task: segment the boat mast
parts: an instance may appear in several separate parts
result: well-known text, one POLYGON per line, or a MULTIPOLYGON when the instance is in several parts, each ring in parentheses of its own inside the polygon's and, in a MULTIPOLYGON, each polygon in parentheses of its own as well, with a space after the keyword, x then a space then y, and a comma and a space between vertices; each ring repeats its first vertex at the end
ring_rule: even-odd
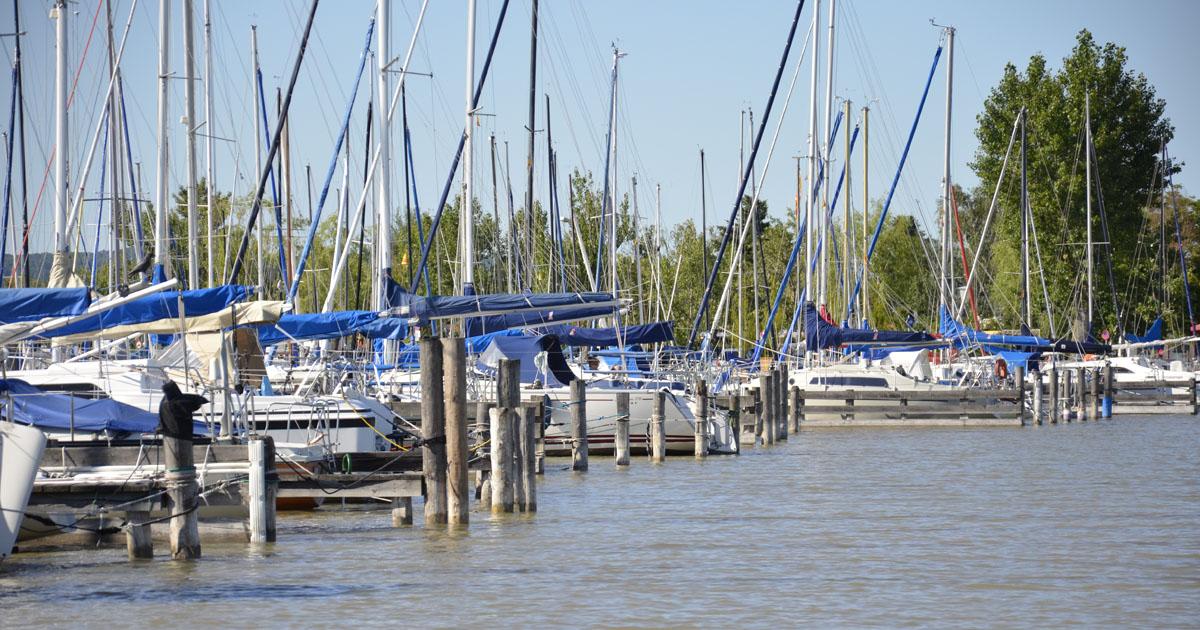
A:
MULTIPOLYGON (((538 28, 538 0, 532 0, 531 26, 528 115, 527 128, 528 135, 527 158, 527 186, 525 200, 525 244, 526 272, 525 285, 532 290, 534 283, 534 248, 533 244, 534 226, 533 218, 534 208, 534 175, 535 141, 536 83, 538 28)), ((471 96, 470 91, 472 86, 468 83, 468 100, 471 96)))
MULTIPOLYGON (((17 79, 16 83, 18 115, 18 126, 20 137, 19 149, 21 166, 22 206, 22 234, 20 255, 23 268, 23 281, 21 286, 29 288, 30 280, 30 268, 28 252, 28 242, 29 226, 25 140, 24 96, 23 91, 23 69, 21 65, 21 28, 19 14, 19 0, 13 0, 15 43, 14 61, 17 67, 17 79)), ((13 275, 15 280, 16 272, 14 268, 13 275)))
POLYGON ((1026 118, 1023 113, 1021 124, 1021 191, 1020 195, 1021 255, 1022 268, 1021 273, 1021 296, 1024 313, 1024 323, 1032 327, 1032 316, 1031 297, 1029 291, 1029 245, 1028 241, 1029 229, 1029 211, 1027 181, 1027 137, 1026 118))
POLYGON ((206 176, 207 254, 207 283, 210 288, 215 286, 215 268, 214 251, 216 247, 215 236, 215 224, 216 196, 213 141, 216 133, 212 111, 213 87, 211 21, 211 0, 204 0, 204 18, 205 80, 204 89, 206 176))
MULTIPOLYGON (((861 271, 862 283, 860 313, 860 321, 865 329, 869 324, 869 283, 868 228, 870 207, 869 196, 869 107, 864 106, 862 112, 863 154, 863 184, 862 261, 862 267, 861 271)), ((850 194, 849 189, 846 194, 850 194)))
POLYGON ((1090 333, 1094 315, 1093 270, 1094 266, 1093 253, 1092 214, 1092 166, 1091 155, 1092 135, 1090 123, 1090 92, 1085 89, 1085 142, 1087 146, 1086 173, 1085 215, 1086 233, 1087 240, 1086 249, 1087 301, 1087 333, 1090 333))
POLYGON ((637 196, 637 178, 635 174, 632 178, 631 189, 632 203, 633 201, 632 216, 633 237, 632 244, 634 249, 633 253, 636 275, 636 293, 638 304, 638 323, 642 324, 646 322, 645 309, 645 297, 643 293, 643 281, 641 259, 639 248, 640 235, 637 196))
MULTIPOLYGON (((700 149, 700 176, 701 198, 701 228, 702 264, 702 275, 699 281, 703 282, 707 280, 709 273, 709 266, 707 246, 707 224, 705 178, 705 153, 703 149, 700 149)), ((704 325, 706 329, 709 325, 708 314, 705 312, 704 325)))
MULTIPOLYGON (((941 223, 939 303, 939 317, 942 309, 952 309, 953 285, 950 253, 950 233, 952 184, 951 175, 951 131, 953 84, 954 42, 955 28, 947 25, 944 29, 947 39, 946 109, 944 127, 943 196, 941 223)), ((1023 205, 1022 212, 1026 212, 1023 205)))
MULTIPOLYGON (((378 142, 376 150, 379 154, 375 180, 376 200, 376 220, 377 238, 375 264, 376 280, 374 291, 376 298, 376 309, 385 310, 391 306, 388 302, 388 281, 391 277, 392 245, 392 228, 391 185, 392 164, 390 115, 376 116, 378 142)), ((391 0, 380 0, 377 4, 377 61, 378 71, 376 92, 381 105, 386 105, 385 99, 391 92, 391 71, 392 53, 390 39, 390 16, 391 0)))
MULTIPOLYGON (((818 154, 817 141, 817 102, 820 47, 820 0, 813 0, 813 11, 812 31, 814 39, 810 87, 810 104, 808 162, 807 180, 810 187, 815 186, 818 154)), ((805 196, 805 222, 807 226, 805 237, 805 261, 811 261, 813 254, 813 234, 815 230, 814 213, 815 190, 805 196)), ((804 296, 806 300, 813 301, 813 274, 808 271, 809 264, 806 264, 804 296)), ((810 354, 806 349, 806 368, 810 354)))
POLYGON ((154 259, 155 267, 154 280, 159 281, 173 276, 168 249, 168 221, 167 208, 170 200, 169 169, 169 140, 167 129, 169 102, 169 25, 171 0, 160 0, 159 41, 159 61, 158 72, 159 86, 157 131, 158 137, 157 182, 155 202, 155 238, 154 259))
MULTIPOLYGON (((463 295, 474 295, 474 236, 472 192, 473 162, 473 142, 474 110, 473 105, 475 74, 475 50, 476 0, 468 0, 466 73, 465 78, 465 142, 463 152, 463 184, 459 218, 460 232, 461 285, 463 295)), ((532 210, 528 207, 527 213, 532 210)))
POLYGON ((196 125, 195 110, 195 81, 193 10, 193 0, 184 0, 182 17, 185 77, 186 147, 187 193, 188 281, 188 287, 194 289, 199 287, 199 257, 197 215, 196 147, 195 136, 196 125))
MULTIPOLYGON (((258 112, 261 97, 258 80, 254 80, 254 87, 253 101, 251 109, 254 123, 255 165, 255 173, 262 173, 262 126, 261 118, 258 112)), ((265 255, 264 228, 260 224, 256 227, 257 261, 257 293, 260 299, 265 299, 265 255)), ((251 25, 252 76, 257 78, 259 71, 259 62, 256 25, 251 25)))
POLYGON ((55 254, 65 254, 68 250, 68 236, 65 232, 67 223, 67 198, 69 186, 67 181, 68 131, 67 90, 67 62, 68 50, 67 25, 68 13, 65 0, 56 0, 51 17, 56 20, 55 106, 55 140, 54 163, 55 178, 54 201, 54 225, 55 229, 54 250, 55 254))
POLYGON ((851 171, 850 156, 852 145, 852 133, 850 119, 852 102, 847 98, 844 102, 845 134, 845 163, 843 183, 843 188, 846 192, 844 199, 842 274, 842 292, 845 300, 846 312, 851 312, 853 305, 849 303, 850 298, 849 294, 852 262, 850 254, 851 234, 851 208, 850 179, 851 171))
MULTIPOLYGON (((829 0, 829 22, 828 27, 826 84, 824 136, 829 136, 832 129, 834 70, 834 44, 836 0, 829 0)), ((831 233, 830 226, 826 225, 829 197, 831 165, 832 137, 825 143, 823 162, 826 175, 822 182, 822 209, 817 218, 822 238, 831 233)), ((828 307, 828 260, 831 247, 826 246, 821 248, 819 283, 820 291, 820 304, 828 307)))

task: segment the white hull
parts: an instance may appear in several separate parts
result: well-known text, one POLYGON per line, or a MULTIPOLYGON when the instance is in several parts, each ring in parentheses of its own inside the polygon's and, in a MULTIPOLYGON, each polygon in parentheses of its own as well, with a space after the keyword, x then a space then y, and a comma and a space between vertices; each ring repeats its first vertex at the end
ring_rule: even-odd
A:
POLYGON ((0 421, 0 561, 10 554, 19 533, 46 442, 45 434, 36 428, 0 421))

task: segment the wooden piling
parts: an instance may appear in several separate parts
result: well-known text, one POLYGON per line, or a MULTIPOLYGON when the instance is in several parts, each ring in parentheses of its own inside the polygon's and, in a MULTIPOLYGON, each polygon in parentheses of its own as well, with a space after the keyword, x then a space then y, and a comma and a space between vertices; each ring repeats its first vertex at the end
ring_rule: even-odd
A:
POLYGON ((509 435, 509 451, 511 455, 509 472, 511 481, 513 485, 514 505, 514 511, 524 511, 525 501, 525 488, 523 478, 524 456, 523 446, 524 428, 524 411, 523 406, 517 406, 511 415, 511 429, 509 435))
POLYGON ((490 412, 491 468, 491 510, 493 514, 513 512, 514 506, 514 489, 512 475, 513 454, 511 450, 512 440, 511 434, 514 429, 513 416, 519 401, 519 360, 500 359, 499 363, 497 383, 497 407, 490 412))
POLYGON ((789 433, 794 434, 799 432, 800 404, 800 392, 799 388, 795 386, 791 386, 788 390, 788 417, 789 433))
POLYGON ((751 404, 747 408, 752 409, 753 414, 754 444, 757 445, 765 442, 765 429, 763 421, 762 423, 763 392, 761 387, 751 393, 751 404))
POLYGON ((665 416, 666 392, 658 390, 655 394, 652 414, 650 420, 650 448, 651 462, 664 462, 666 453, 665 434, 665 416))
POLYGON ((536 488, 536 425, 540 422, 539 415, 539 407, 525 406, 522 409, 522 420, 520 424, 521 460, 519 475, 519 481, 521 485, 522 511, 531 513, 537 511, 536 488))
POLYGON ((1064 421, 1069 423, 1073 419, 1072 400, 1073 402, 1072 385, 1072 370, 1069 368, 1064 368, 1062 374, 1062 385, 1060 395, 1063 410, 1062 417, 1064 421))
POLYGON ((127 512, 126 536, 128 559, 153 559, 153 546, 150 527, 147 523, 150 519, 150 512, 143 510, 127 512))
POLYGON ((1085 411, 1085 369, 1079 366, 1075 371, 1074 405, 1076 412, 1076 418, 1082 421, 1086 420, 1085 411))
POLYGON ((426 526, 444 525, 448 522, 446 475, 447 460, 445 438, 444 375, 442 339, 432 336, 426 336, 420 340, 419 349, 421 401, 421 430, 424 443, 422 454, 422 468, 425 484, 424 520, 426 526))
POLYGON ((588 440, 586 402, 586 385, 582 379, 575 379, 570 384, 571 405, 572 471, 588 471, 588 440))
POLYGON ((1101 373, 1099 369, 1094 369, 1090 371, 1091 380, 1089 384, 1087 405, 1088 419, 1092 421, 1098 420, 1099 416, 1099 408, 1100 394, 1099 390, 1101 373))
POLYGON ((169 538, 172 558, 176 560, 188 560, 201 558, 201 547, 198 527, 197 502, 198 487, 194 465, 193 440, 165 435, 163 439, 167 494, 170 506, 169 538))
POLYGON ((1014 384, 1018 405, 1018 413, 1020 420, 1022 426, 1026 424, 1025 389, 1025 368, 1022 366, 1016 366, 1013 372, 1014 384))
POLYGON ((1048 390, 1049 424, 1057 424, 1059 417, 1059 375, 1056 367, 1051 367, 1048 373, 1048 377, 1047 382, 1048 390))
POLYGON ((468 480, 468 433, 466 407, 466 374, 465 370, 466 354, 464 338, 456 337, 442 339, 444 412, 446 443, 447 522, 451 525, 465 525, 469 524, 470 492, 468 480))
POLYGON ((1033 423, 1039 426, 1043 424, 1043 388, 1042 375, 1039 369, 1032 372, 1032 388, 1031 392, 1032 406, 1033 423))
POLYGON ((1104 418, 1111 418, 1113 409, 1114 384, 1113 369, 1111 364, 1106 363, 1103 368, 1102 385, 1102 403, 1101 416, 1104 418))
POLYGON ((413 510, 412 497, 400 497, 392 499, 392 527, 411 526, 413 523, 413 510))
POLYGON ((763 428, 765 444, 774 445, 777 437, 777 425, 774 418, 775 410, 774 382, 772 372, 768 371, 762 373, 759 378, 760 384, 760 399, 761 403, 760 418, 760 423, 763 428))
POLYGON ((697 410, 694 435, 694 456, 698 459, 705 459, 708 453, 708 408, 709 404, 707 382, 703 379, 699 379, 696 384, 696 392, 697 410))
POLYGON ((278 485, 278 478, 275 469, 274 446, 272 437, 255 435, 250 437, 248 444, 249 476, 248 490, 249 512, 249 535, 251 543, 275 542, 276 538, 276 497, 278 485))
POLYGON ((629 414, 630 400, 628 392, 618 392, 615 396, 617 418, 616 421, 614 451, 616 466, 628 466, 630 462, 629 427, 630 418, 629 414))
POLYGON ((787 365, 781 362, 778 373, 778 379, 776 391, 776 396, 778 403, 778 408, 777 423, 779 427, 779 433, 780 439, 786 441, 789 436, 789 407, 788 386, 789 374, 787 365))

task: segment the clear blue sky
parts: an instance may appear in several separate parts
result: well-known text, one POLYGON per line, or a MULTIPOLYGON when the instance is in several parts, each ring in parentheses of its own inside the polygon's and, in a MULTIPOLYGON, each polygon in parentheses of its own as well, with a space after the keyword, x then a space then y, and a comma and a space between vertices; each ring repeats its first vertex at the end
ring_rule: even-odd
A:
MULTIPOLYGON (((733 205, 737 179, 740 111, 750 107, 760 117, 795 5, 788 2, 542 0, 537 128, 545 128, 544 94, 550 94, 560 168, 602 169, 611 43, 629 54, 621 62, 619 166, 623 189, 637 173, 641 215, 653 220, 653 186, 661 183, 663 223, 699 218, 698 149, 705 149, 709 165, 709 223, 724 221, 733 205)), ((941 33, 928 20, 958 27, 953 124, 953 178, 967 186, 974 182, 967 164, 974 150, 975 115, 1008 60, 1022 68, 1031 54, 1041 52, 1056 66, 1069 51, 1079 28, 1090 28, 1099 42, 1113 41, 1128 48, 1131 68, 1144 73, 1168 104, 1167 113, 1177 130, 1171 153, 1187 162, 1200 155, 1200 93, 1195 80, 1200 52, 1188 43, 1200 19, 1200 3, 1178 0, 1136 8, 1125 2, 901 2, 838 0, 834 94, 859 106, 872 102, 870 187, 874 198, 886 194, 941 33)), ((250 26, 257 23, 261 58, 269 90, 286 82, 308 3, 213 0, 216 107, 211 132, 237 141, 218 144, 217 187, 246 194, 254 177, 249 65, 250 26)), ((429 207, 440 192, 462 124, 466 1, 432 3, 411 69, 434 77, 410 76, 410 116, 422 206, 429 207)), ((303 166, 311 163, 315 188, 319 192, 374 2, 322 2, 293 103, 293 160, 298 169, 297 190, 303 191, 303 166)), ((486 135, 509 142, 517 205, 523 200, 530 1, 513 0, 501 38, 480 117, 476 190, 490 212, 491 194, 486 135)), ((53 137, 53 25, 48 18, 50 0, 20 0, 23 21, 31 197, 36 193, 53 137)), ((123 64, 135 160, 142 162, 146 195, 152 198, 154 182, 158 2, 140 1, 123 64)), ((914 213, 932 227, 941 174, 945 81, 942 60, 893 211, 914 213)), ((794 202, 794 157, 807 151, 810 45, 762 194, 777 216, 794 202)), ((106 79, 102 14, 72 109, 71 157, 78 171, 95 123, 106 79)), ((171 94, 172 187, 184 182, 182 82, 175 80, 171 94)), ((71 4, 71 68, 76 68, 97 4, 91 0, 71 4)), ((393 51, 401 56, 410 36, 419 0, 397 0, 393 10, 393 51)), ((364 81, 354 113, 352 179, 361 178, 361 153, 368 84, 364 81)), ((501 1, 479 0, 478 38, 480 66, 501 1)), ((175 2, 171 23, 172 68, 182 76, 181 3, 175 2)), ((50 241, 50 195, 39 210, 32 248, 46 250, 50 241)), ((806 8, 782 87, 787 87, 811 19, 811 0, 806 8)), ((545 139, 538 134, 536 196, 546 198, 545 139)), ((131 0, 113 0, 113 21, 119 39, 131 0)), ((12 31, 12 5, 0 2, 0 31, 12 31)), ((1195 170, 1186 168, 1177 180, 1194 192, 1200 189, 1195 170)), ((198 53, 204 3, 195 1, 198 53)), ((4 80, 0 100, 7 110, 12 88, 4 80)), ((768 141, 781 112, 782 93, 767 133, 768 141)), ((5 38, 5 60, 12 60, 12 38, 5 38)), ((306 212, 307 201, 299 192, 297 212, 306 212)), ((822 74, 826 54, 822 31, 822 74)))

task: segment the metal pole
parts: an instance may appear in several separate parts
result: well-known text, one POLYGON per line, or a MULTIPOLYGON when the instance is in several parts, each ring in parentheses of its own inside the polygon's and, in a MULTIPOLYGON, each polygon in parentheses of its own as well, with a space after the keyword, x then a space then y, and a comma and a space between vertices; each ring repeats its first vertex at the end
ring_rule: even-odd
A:
MULTIPOLYGON (((527 166, 527 187, 525 199, 525 230, 526 286, 532 290, 534 279, 534 246, 533 212, 534 204, 533 190, 534 184, 536 85, 538 26, 538 0, 532 0, 529 87, 529 96, 527 129, 528 133, 527 166)), ((470 99, 471 86, 468 82, 468 99, 470 99)))
MULTIPOLYGON (((463 192, 460 204, 460 233, 461 237, 459 257, 462 265, 461 276, 462 294, 469 295, 474 294, 474 219, 472 198, 474 104, 476 0, 468 0, 467 51, 465 90, 465 117, 463 159, 463 192)), ((430 240, 434 236, 431 231, 430 240)))
POLYGON ((185 82, 184 86, 186 119, 186 153, 187 197, 187 220, 188 288, 199 288, 199 258, 197 214, 196 148, 195 137, 196 122, 195 113, 195 82, 193 8, 193 0, 183 0, 183 34, 185 82))
POLYGON ((211 0, 204 0, 204 14, 205 84, 204 91, 206 174, 207 256, 207 283, 210 288, 216 286, 214 250, 216 246, 215 239, 215 201, 216 195, 213 141, 216 133, 212 109, 213 85, 211 23, 211 0))
POLYGON ((54 249, 55 253, 67 253, 69 238, 66 233, 68 196, 67 161, 69 150, 67 99, 67 72, 68 42, 67 28, 68 12, 65 0, 57 0, 50 16, 56 20, 55 96, 55 140, 54 163, 55 178, 54 197, 54 222, 55 230, 54 249))

